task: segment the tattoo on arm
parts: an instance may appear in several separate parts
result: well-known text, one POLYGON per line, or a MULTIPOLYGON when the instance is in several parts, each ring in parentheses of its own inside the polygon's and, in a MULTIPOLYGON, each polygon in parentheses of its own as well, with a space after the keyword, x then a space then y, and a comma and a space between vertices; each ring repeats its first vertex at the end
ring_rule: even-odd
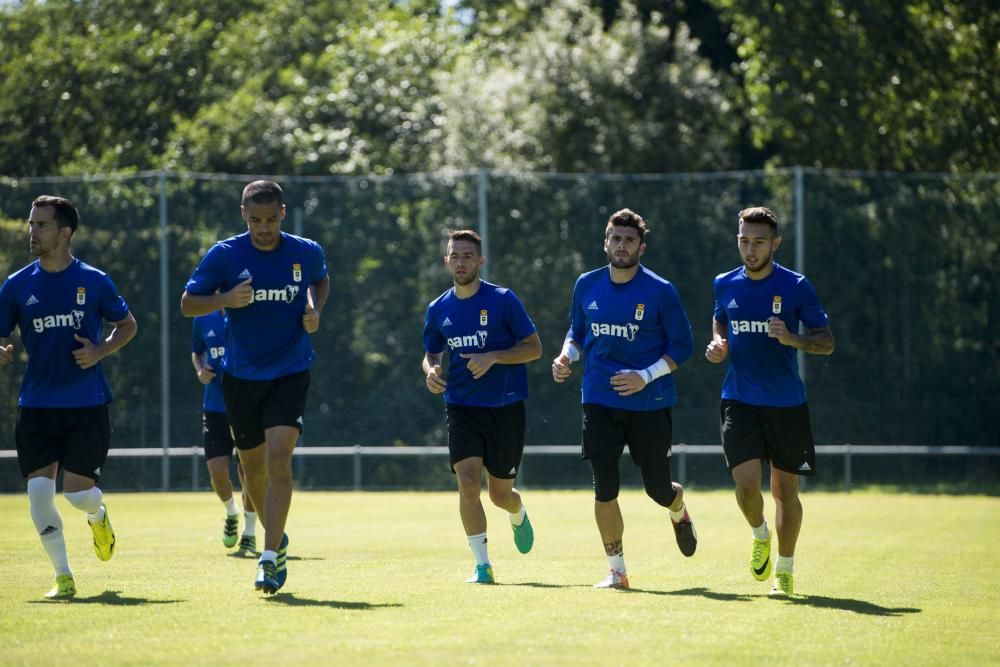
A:
POLYGON ((800 336, 798 349, 810 354, 825 355, 831 355, 835 346, 834 338, 831 329, 827 327, 822 329, 810 330, 804 335, 800 336))
POLYGON ((621 540, 611 542, 603 544, 608 556, 620 555, 623 553, 622 542, 621 540))

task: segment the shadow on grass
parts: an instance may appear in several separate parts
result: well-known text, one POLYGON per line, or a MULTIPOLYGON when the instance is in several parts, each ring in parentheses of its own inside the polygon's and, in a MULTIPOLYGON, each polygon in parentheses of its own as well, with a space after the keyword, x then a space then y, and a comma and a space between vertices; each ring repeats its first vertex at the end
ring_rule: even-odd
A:
POLYGON ((324 607, 332 609, 363 610, 386 608, 403 607, 401 603, 390 603, 376 604, 365 602, 355 602, 335 600, 320 600, 298 597, 292 593, 279 593, 263 599, 270 604, 281 604, 296 607, 324 607))
POLYGON ((745 594, 733 593, 726 593, 718 592, 702 587, 691 588, 671 591, 647 590, 633 587, 623 592, 630 593, 640 593, 653 595, 670 596, 699 597, 713 600, 731 602, 735 601, 748 602, 753 600, 754 596, 745 594))
POLYGON ((537 582, 527 582, 513 583, 499 582, 495 585, 501 586, 520 587, 527 587, 549 589, 553 589, 572 588, 578 585, 573 584, 564 585, 558 584, 549 584, 537 582))
POLYGON ((134 606, 149 605, 172 604, 184 601, 182 600, 165 600, 122 596, 120 591, 112 591, 108 590, 96 596, 84 597, 78 596, 66 599, 42 600, 30 600, 30 604, 51 604, 55 603, 78 604, 100 604, 112 606, 134 606))
POLYGON ((824 596, 797 595, 790 598, 778 598, 788 603, 804 605, 820 608, 843 610, 865 615, 882 616, 900 616, 906 614, 922 613, 922 609, 909 607, 886 607, 870 602, 862 600, 824 597, 824 596))
MULTIPOLYGON (((227 557, 240 560, 245 560, 258 559, 260 556, 260 552, 256 552, 252 553, 236 551, 227 553, 227 557)), ((323 561, 327 558, 315 556, 311 557, 307 556, 299 556, 289 555, 287 557, 287 561, 323 561)))

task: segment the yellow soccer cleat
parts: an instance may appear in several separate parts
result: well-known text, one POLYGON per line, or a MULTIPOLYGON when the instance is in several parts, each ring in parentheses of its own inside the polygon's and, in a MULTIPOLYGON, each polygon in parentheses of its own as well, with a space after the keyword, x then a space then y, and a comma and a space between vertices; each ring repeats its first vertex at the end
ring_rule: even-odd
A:
POLYGON ((780 597, 788 597, 793 595, 793 575, 789 572, 776 572, 773 587, 770 593, 771 596, 780 597))
POLYGON ((753 539, 752 553, 750 561, 750 568, 752 576, 759 581, 764 581, 768 579, 772 570, 772 562, 770 558, 771 535, 764 539, 753 539))
POLYGON ((76 595, 76 589, 74 579, 71 574, 61 574, 56 577, 55 586, 45 594, 45 598, 52 599, 69 599, 76 595))
POLYGON ((109 517, 106 505, 101 505, 104 509, 105 513, 104 519, 96 523, 89 523, 93 534, 93 542, 96 554, 99 559, 103 561, 107 561, 111 559, 114 554, 116 539, 109 517))
POLYGON ((226 548, 232 548, 237 544, 238 538, 238 525, 239 515, 233 515, 231 516, 227 516, 224 523, 224 527, 222 541, 226 548))

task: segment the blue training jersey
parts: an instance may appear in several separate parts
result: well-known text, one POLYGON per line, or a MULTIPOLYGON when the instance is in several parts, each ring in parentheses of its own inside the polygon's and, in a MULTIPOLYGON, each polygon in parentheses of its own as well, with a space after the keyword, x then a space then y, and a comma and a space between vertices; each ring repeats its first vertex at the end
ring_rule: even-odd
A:
POLYGON ((204 385, 204 389, 202 406, 204 411, 226 413, 221 386, 223 361, 225 357, 225 342, 226 324, 224 315, 217 311, 211 313, 194 318, 192 328, 192 353, 199 355, 205 355, 205 364, 215 372, 215 376, 210 384, 204 385))
POLYGON ((185 288, 188 293, 196 295, 211 295, 217 290, 226 292, 249 277, 254 291, 253 301, 245 307, 227 309, 226 354, 221 368, 231 375, 245 380, 271 380, 308 369, 315 355, 310 338, 302 324, 308 286, 319 282, 328 274, 323 249, 314 241, 281 232, 279 245, 272 251, 262 251, 252 245, 248 232, 218 242, 208 252, 194 272, 185 288))
POLYGON ((511 290, 481 280, 479 290, 471 297, 464 299, 457 298, 453 287, 429 304, 427 309, 423 333, 424 350, 432 354, 442 353, 446 345, 450 354, 446 378, 447 386, 444 396, 446 403, 471 406, 499 407, 520 401, 528 397, 526 364, 495 364, 478 380, 473 378, 461 353, 481 353, 511 348, 520 341, 534 334, 536 329, 520 301, 511 290))
POLYGON ((777 407, 791 407, 806 403, 806 391, 798 372, 796 349, 768 336, 768 319, 773 316, 781 317, 790 333, 798 333, 800 322, 810 329, 827 327, 828 319, 814 290, 804 276, 774 263, 773 271, 761 280, 750 280, 743 266, 720 275, 714 279, 714 319, 728 328, 728 368, 722 391, 722 397, 753 405, 777 407))
POLYGON ((12 274, 0 288, 0 337, 9 337, 15 325, 19 327, 23 343, 29 357, 20 392, 19 405, 26 407, 65 408, 88 407, 106 404, 112 400, 112 393, 101 363, 84 370, 78 366, 71 352, 83 346, 73 336, 78 335, 98 346, 104 339, 104 321, 117 322, 125 319, 129 312, 127 304, 110 278, 103 272, 74 258, 66 269, 53 273, 43 270, 37 261, 12 274))
POLYGON ((567 335, 581 346, 584 366, 582 386, 582 402, 635 411, 651 411, 673 406, 677 399, 673 373, 657 378, 639 392, 622 398, 612 387, 610 378, 622 370, 642 370, 666 354, 679 366, 692 356, 693 340, 690 324, 674 285, 640 264, 638 273, 628 283, 618 284, 611 281, 609 265, 581 275, 574 286, 571 316, 571 325, 567 335))

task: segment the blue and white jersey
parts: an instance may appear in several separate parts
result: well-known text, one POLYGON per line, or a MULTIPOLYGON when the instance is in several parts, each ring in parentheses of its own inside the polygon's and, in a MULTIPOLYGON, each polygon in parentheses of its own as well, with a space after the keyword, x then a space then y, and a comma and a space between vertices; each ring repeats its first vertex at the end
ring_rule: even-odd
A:
POLYGON ((226 323, 224 315, 219 310, 211 313, 194 318, 192 328, 192 353, 199 355, 205 355, 205 364, 215 372, 212 382, 204 386, 204 390, 202 407, 204 411, 226 413, 221 386, 223 361, 225 357, 225 345, 226 323))
POLYGON ((211 295, 217 290, 226 292, 250 277, 254 291, 253 301, 245 307, 227 309, 227 328, 224 347, 226 352, 222 367, 229 375, 248 380, 271 380, 308 369, 315 355, 309 335, 301 323, 306 306, 308 286, 319 282, 328 274, 323 249, 314 241, 281 232, 279 245, 272 251, 262 251, 252 245, 248 232, 218 242, 208 252, 194 272, 184 289, 192 295, 211 295))
POLYGON ((71 352, 82 347, 73 334, 89 339, 96 346, 104 340, 104 321, 117 322, 125 319, 129 312, 127 304, 110 278, 103 272, 74 258, 66 269, 53 273, 43 270, 37 261, 12 274, 0 288, 0 337, 8 337, 17 325, 29 359, 21 387, 19 405, 26 407, 63 408, 89 407, 109 403, 112 399, 112 393, 101 363, 84 370, 78 366, 71 352))
POLYGON ((674 405, 677 401, 674 375, 668 374, 656 379, 635 395, 622 397, 612 387, 610 378, 622 370, 642 370, 666 354, 679 366, 692 356, 693 340, 690 324, 674 285, 641 265, 635 277, 625 284, 612 283, 608 266, 581 275, 574 286, 569 337, 581 346, 584 366, 582 386, 582 402, 635 411, 659 410, 674 405))
POLYGON ((464 299, 457 298, 453 287, 430 303, 426 312, 423 339, 425 351, 435 355, 448 348, 447 386, 444 396, 446 403, 470 406, 499 407, 524 400, 528 395, 526 364, 495 364, 478 380, 474 379, 465 359, 459 355, 508 349, 535 333, 536 328, 519 300, 511 290, 481 280, 479 290, 471 297, 464 299))
POLYGON ((768 336, 768 320, 773 316, 781 317, 790 333, 798 333, 800 322, 810 329, 827 327, 828 319, 813 288, 804 276, 774 263, 773 271, 764 279, 754 280, 748 278, 744 266, 718 276, 714 280, 714 319, 728 328, 728 368, 722 391, 722 398, 759 406, 791 407, 806 403, 806 391, 798 373, 797 350, 768 336))

